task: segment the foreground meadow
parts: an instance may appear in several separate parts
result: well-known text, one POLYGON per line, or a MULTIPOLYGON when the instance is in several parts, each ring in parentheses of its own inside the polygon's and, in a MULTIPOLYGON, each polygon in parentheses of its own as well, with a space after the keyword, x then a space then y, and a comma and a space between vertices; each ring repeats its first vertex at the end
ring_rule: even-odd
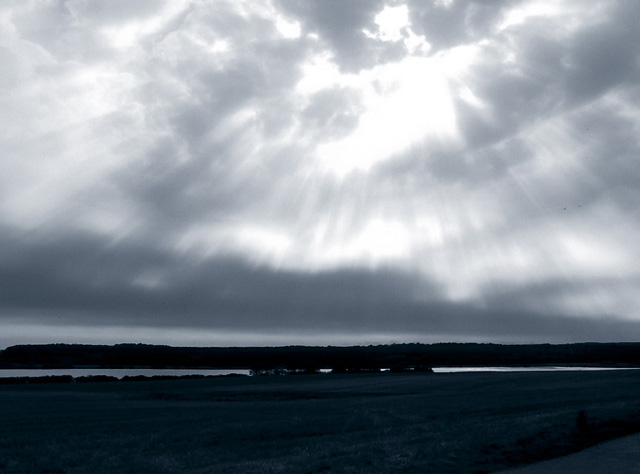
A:
POLYGON ((0 386, 0 473, 315 473, 319 472, 366 473, 486 473, 563 454, 609 438, 640 430, 640 370, 604 372, 532 373, 391 374, 312 375, 197 379, 190 380, 0 386))

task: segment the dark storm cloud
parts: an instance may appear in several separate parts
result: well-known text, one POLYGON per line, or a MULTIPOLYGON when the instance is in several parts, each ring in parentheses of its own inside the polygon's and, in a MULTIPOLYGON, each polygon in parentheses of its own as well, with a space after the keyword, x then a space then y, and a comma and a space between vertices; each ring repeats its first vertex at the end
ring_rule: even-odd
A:
MULTIPOLYGON (((615 321, 615 315, 607 314, 606 309, 600 308, 597 293, 602 291, 606 293, 618 290, 626 285, 630 288, 635 287, 640 281, 640 277, 632 277, 622 282, 620 277, 615 276, 611 277, 575 278, 570 280, 564 279, 555 279, 551 278, 544 281, 528 283, 524 285, 507 285, 486 291, 486 301, 489 306, 497 311, 520 311, 524 312, 537 310, 546 313, 561 300, 582 295, 594 295, 590 303, 593 314, 615 321)), ((569 318, 575 320, 580 318, 569 318)), ((621 296, 621 301, 625 298, 621 296)))
POLYGON ((356 269, 329 271, 312 274, 290 271, 276 271, 250 265, 237 258, 217 258, 195 265, 151 249, 109 244, 93 238, 77 236, 62 243, 49 240, 33 241, 26 245, 4 238, 4 247, 12 251, 3 261, 0 283, 4 289, 1 305, 11 313, 16 314, 38 311, 37 323, 46 324, 61 320, 67 324, 135 326, 149 324, 159 327, 203 328, 209 330, 296 330, 353 333, 363 332, 414 333, 418 338, 432 335, 482 337, 492 336, 509 340, 524 338, 551 340, 604 340, 610 338, 627 340, 640 335, 631 323, 618 322, 609 328, 610 321, 569 318, 551 314, 541 315, 521 306, 522 298, 541 297, 560 292, 555 284, 525 290, 520 295, 508 291, 494 298, 489 310, 443 301, 440 288, 432 283, 426 286, 419 276, 390 269, 371 272, 356 269), (135 276, 150 270, 164 276, 155 288, 137 285, 135 276), (96 276, 95 267, 103 270, 96 276))
MULTIPOLYGON (((380 305, 389 306, 388 299, 396 301, 415 296, 421 283, 416 276, 393 271, 368 272, 361 270, 340 270, 312 275, 293 271, 275 271, 246 262, 236 257, 221 257, 195 262, 146 246, 115 244, 94 237, 77 235, 61 241, 50 239, 3 239, 3 245, 8 251, 2 262, 2 286, 5 290, 1 303, 5 307, 28 310, 37 309, 67 310, 84 314, 82 318, 95 317, 98 323, 105 315, 118 314, 116 323, 135 325, 148 318, 160 324, 205 326, 230 325, 243 319, 247 325, 285 327, 288 322, 300 327, 324 323, 316 319, 328 310, 335 314, 328 316, 330 323, 353 327, 352 317, 367 319, 367 312, 380 311, 380 305)), ((421 292, 424 297, 437 295, 437 288, 421 292)))
MULTIPOLYGON (((581 196, 582 204, 596 197, 603 197, 609 199, 613 199, 620 208, 625 210, 630 218, 639 219, 638 211, 640 203, 640 197, 637 192, 637 184, 640 177, 640 169, 637 165, 640 154, 640 143, 637 139, 637 121, 610 105, 591 107, 582 113, 577 114, 572 124, 575 129, 583 133, 590 144, 581 157, 581 161, 590 174, 599 178, 594 190, 589 194, 581 196)), ((626 94, 621 97, 622 102, 628 100, 626 94)))
POLYGON ((631 81, 635 82, 639 79, 640 55, 635 46, 640 37, 637 27, 637 19, 640 15, 640 7, 634 2, 618 2, 608 20, 591 27, 581 30, 573 39, 568 59, 569 71, 567 79, 567 88, 570 100, 581 102, 607 92, 610 88, 623 84, 627 84, 631 81))
POLYGON ((522 0, 496 0, 489 2, 479 0, 444 2, 426 2, 418 0, 411 0, 407 3, 410 7, 412 26, 416 34, 424 35, 429 43, 433 46, 434 52, 444 48, 450 48, 478 40, 487 36, 499 25, 507 8, 524 3, 522 0))

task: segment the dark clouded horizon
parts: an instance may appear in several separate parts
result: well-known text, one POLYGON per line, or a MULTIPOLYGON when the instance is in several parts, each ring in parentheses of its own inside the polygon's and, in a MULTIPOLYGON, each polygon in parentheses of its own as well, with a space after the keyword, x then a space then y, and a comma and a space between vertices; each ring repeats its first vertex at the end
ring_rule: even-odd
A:
POLYGON ((211 345, 355 344, 445 341, 524 342, 640 341, 640 77, 640 3, 628 1, 414 0, 135 1, 67 1, 9 1, 0 6, 0 291, 0 348, 17 343, 70 342, 105 343, 128 342, 211 345))

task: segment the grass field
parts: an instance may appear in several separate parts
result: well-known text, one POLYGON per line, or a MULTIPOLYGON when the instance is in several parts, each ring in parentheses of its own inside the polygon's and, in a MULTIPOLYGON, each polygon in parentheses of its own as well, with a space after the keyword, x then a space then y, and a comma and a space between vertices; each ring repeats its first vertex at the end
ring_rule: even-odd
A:
POLYGON ((191 380, 0 386, 0 474, 11 473, 353 473, 477 473, 493 471, 567 453, 613 437, 640 430, 640 371, 616 371, 612 372, 315 375, 195 379, 191 380))

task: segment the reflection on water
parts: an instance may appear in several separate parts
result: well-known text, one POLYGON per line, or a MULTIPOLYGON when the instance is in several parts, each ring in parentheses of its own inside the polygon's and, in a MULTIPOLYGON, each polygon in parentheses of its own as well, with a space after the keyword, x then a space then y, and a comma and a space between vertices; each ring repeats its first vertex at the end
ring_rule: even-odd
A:
MULTIPOLYGON (((116 369, 88 368, 84 369, 0 369, 0 377, 33 377, 70 375, 75 378, 79 377, 104 375, 119 378, 127 376, 185 376, 189 375, 220 376, 232 374, 250 375, 250 370, 246 369, 152 369, 138 368, 116 369)), ((547 372, 564 371, 592 371, 615 370, 629 370, 628 368, 598 367, 541 366, 535 367, 434 367, 433 372, 438 373, 461 373, 484 372, 536 372, 543 371, 547 372)), ((320 373, 329 373, 332 369, 320 369, 320 373)), ((380 369, 385 372, 390 369, 380 369)))
POLYGON ((105 375, 120 378, 127 376, 182 376, 193 375, 216 376, 234 374, 249 375, 251 371, 243 369, 149 369, 142 368, 136 369, 106 369, 93 368, 89 369, 10 369, 0 370, 0 377, 33 377, 70 375, 75 378, 77 377, 105 375))
POLYGON ((433 370, 436 373, 486 372, 538 372, 543 371, 547 372, 564 371, 593 371, 616 370, 629 370, 628 368, 612 367, 583 367, 561 366, 537 366, 533 367, 434 367, 433 370))

